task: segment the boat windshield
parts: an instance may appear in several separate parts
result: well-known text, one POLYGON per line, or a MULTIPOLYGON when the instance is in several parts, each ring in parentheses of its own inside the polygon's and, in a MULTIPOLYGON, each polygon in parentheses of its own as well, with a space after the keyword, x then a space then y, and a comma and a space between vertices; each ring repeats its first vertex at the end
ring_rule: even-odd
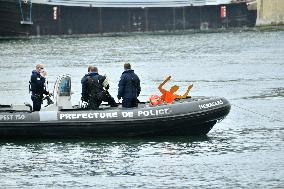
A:
POLYGON ((59 95, 62 96, 70 96, 71 94, 71 79, 70 77, 66 77, 62 79, 59 86, 59 95))

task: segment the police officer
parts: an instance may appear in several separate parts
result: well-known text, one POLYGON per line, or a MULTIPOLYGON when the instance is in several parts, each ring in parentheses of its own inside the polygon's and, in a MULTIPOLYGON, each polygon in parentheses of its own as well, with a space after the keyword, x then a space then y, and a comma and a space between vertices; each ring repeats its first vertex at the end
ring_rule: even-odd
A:
POLYGON ((43 102, 43 94, 50 96, 51 96, 51 92, 50 94, 46 89, 45 85, 47 73, 44 69, 44 65, 42 64, 37 64, 36 67, 36 69, 32 71, 32 73, 30 81, 30 91, 32 92, 31 99, 33 102, 33 111, 40 111, 42 102, 43 102))
POLYGON ((107 90, 109 89, 109 84, 108 84, 106 76, 99 75, 98 70, 98 68, 93 66, 89 66, 88 69, 88 74, 87 74, 83 77, 81 81, 82 87, 82 101, 88 102, 88 107, 91 109, 98 109, 102 101, 108 102, 108 104, 112 107, 117 107, 117 105, 113 97, 111 97, 111 96, 107 90))
POLYGON ((122 106, 123 107, 129 108, 133 107, 137 107, 138 105, 138 101, 137 97, 139 96, 141 89, 140 84, 140 80, 138 76, 133 72, 135 71, 131 69, 131 65, 129 63, 125 63, 124 66, 124 71, 121 76, 118 87, 119 87, 118 92, 118 96, 117 96, 119 100, 123 97, 122 106))

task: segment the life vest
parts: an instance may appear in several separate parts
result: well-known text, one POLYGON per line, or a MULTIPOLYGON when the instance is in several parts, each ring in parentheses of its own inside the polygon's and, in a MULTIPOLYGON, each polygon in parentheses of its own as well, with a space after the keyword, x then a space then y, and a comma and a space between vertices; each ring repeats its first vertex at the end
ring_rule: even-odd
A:
POLYGON ((33 70, 29 83, 29 92, 32 92, 32 94, 36 94, 41 95, 45 94, 46 88, 46 82, 47 82, 45 78, 41 77, 40 74, 39 74, 34 71, 33 70))
POLYGON ((102 100, 104 98, 105 92, 103 88, 103 86, 102 82, 104 82, 99 79, 100 76, 98 75, 96 75, 92 77, 88 76, 87 79, 87 83, 88 95, 92 98, 99 99, 97 100, 102 100))
POLYGON ((161 97, 161 101, 168 103, 172 103, 177 97, 177 95, 172 93, 169 91, 165 91, 165 92, 161 97))

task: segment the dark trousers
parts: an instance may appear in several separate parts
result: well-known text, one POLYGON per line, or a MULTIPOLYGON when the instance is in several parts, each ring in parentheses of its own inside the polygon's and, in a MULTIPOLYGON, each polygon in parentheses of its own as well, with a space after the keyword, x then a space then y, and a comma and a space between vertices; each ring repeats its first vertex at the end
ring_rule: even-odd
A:
POLYGON ((102 101, 107 102, 108 102, 108 104, 112 107, 116 107, 118 106, 115 101, 113 97, 108 93, 109 94, 104 95, 101 100, 101 98, 94 97, 90 97, 89 106, 90 109, 98 109, 102 102, 102 101))
POLYGON ((138 102, 137 98, 125 98, 127 99, 123 99, 122 102, 122 107, 128 108, 137 107, 138 106, 138 102))
POLYGON ((36 95, 33 95, 32 94, 31 99, 33 102, 33 111, 40 111, 41 109, 42 99, 40 96, 36 95))

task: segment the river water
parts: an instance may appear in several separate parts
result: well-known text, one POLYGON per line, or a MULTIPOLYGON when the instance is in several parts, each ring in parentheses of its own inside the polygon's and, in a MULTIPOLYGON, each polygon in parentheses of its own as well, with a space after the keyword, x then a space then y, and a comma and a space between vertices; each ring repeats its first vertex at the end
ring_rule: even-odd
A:
POLYGON ((0 104, 22 104, 26 101, 31 102, 28 92, 28 83, 31 72, 37 63, 44 63, 49 74, 49 89, 52 90, 56 77, 61 74, 70 74, 72 78, 73 104, 79 103, 81 89, 80 80, 87 70, 88 65, 97 65, 100 73, 108 75, 111 88, 110 93, 116 97, 118 81, 123 70, 123 62, 129 62, 140 77, 142 88, 140 100, 145 101, 149 95, 158 93, 157 86, 168 74, 173 77, 166 87, 176 84, 181 87, 179 92, 183 94, 187 85, 194 83, 191 96, 223 96, 231 101, 232 109, 226 119, 219 123, 204 137, 179 137, 115 139, 39 140, 0 140, 0 188, 160 188, 284 188, 284 53, 284 31, 266 32, 251 31, 249 32, 237 32, 198 34, 159 34, 123 35, 64 38, 52 38, 5 40, 0 40, 0 104))

